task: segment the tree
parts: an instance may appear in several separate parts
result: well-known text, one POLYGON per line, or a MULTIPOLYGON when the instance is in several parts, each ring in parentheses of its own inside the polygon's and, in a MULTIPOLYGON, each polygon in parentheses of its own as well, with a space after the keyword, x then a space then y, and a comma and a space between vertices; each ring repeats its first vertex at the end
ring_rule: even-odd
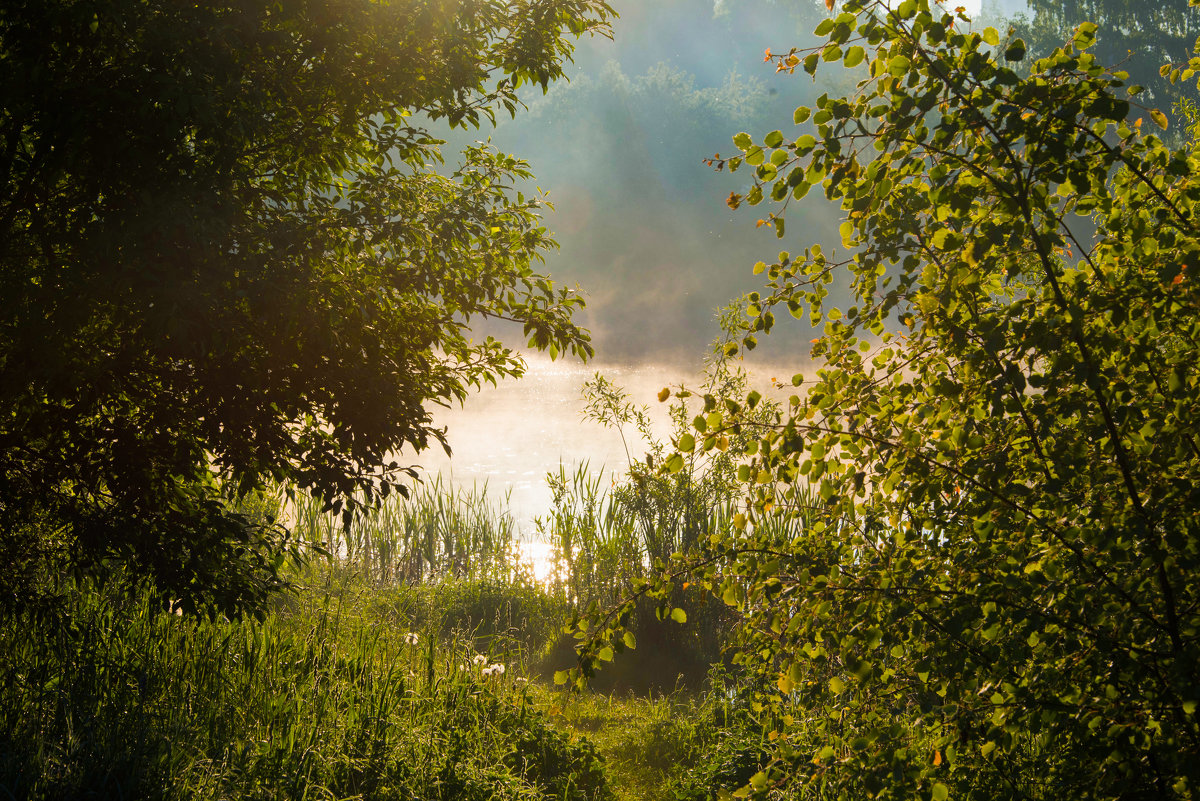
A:
POLYGON ((504 0, 183 4, 154 0, 17 0, 0 8, 0 298, 0 546, 9 603, 25 603, 57 570, 123 565, 193 606, 208 602, 229 610, 255 606, 276 585, 286 534, 236 511, 236 498, 268 481, 287 481, 310 490, 344 513, 397 489, 412 475, 393 455, 404 446, 418 451, 443 437, 432 425, 429 406, 463 399, 469 386, 522 372, 521 358, 495 340, 471 341, 468 324, 479 317, 515 320, 536 349, 589 355, 588 336, 570 320, 581 301, 533 270, 551 241, 537 218, 541 200, 515 190, 529 175, 525 163, 480 144, 465 151, 458 169, 443 171, 439 143, 416 119, 472 126, 518 109, 520 87, 554 81, 572 52, 568 36, 607 31, 611 10, 603 0, 504 0))
MULTIPOLYGON (((1200 148, 1168 149, 1152 131, 1168 124, 1162 111, 1144 108, 1128 121, 1139 92, 1089 54, 1097 29, 1088 23, 1022 77, 1012 66, 1026 57, 1019 39, 1000 50, 998 31, 971 32, 969 20, 916 0, 893 4, 852 0, 816 29, 827 40, 815 50, 777 55, 779 67, 815 73, 823 61, 861 70, 857 91, 795 111, 798 132, 735 137, 741 155, 718 166, 753 171, 753 187, 730 203, 777 204, 764 218, 783 236, 786 205, 816 187, 843 208, 842 257, 812 247, 758 267, 769 283, 753 300, 746 349, 772 328, 781 309, 824 327, 811 352, 824 366, 791 382, 800 389, 777 419, 757 426, 747 414, 756 400, 710 398, 696 448, 713 448, 723 431, 757 430, 742 470, 748 500, 731 530, 713 533, 710 554, 692 565, 743 617, 737 658, 758 681, 745 699, 761 712, 776 758, 743 789, 746 795, 797 798, 1194 798, 1200 786, 1200 515, 1200 226, 1200 148), (833 281, 851 283, 855 304, 833 309, 825 298, 833 281)), ((597 629, 597 643, 620 629, 597 629)))
MULTIPOLYGON (((1164 64, 1185 61, 1191 56, 1200 32, 1200 11, 1185 0, 1170 0, 1150 6, 1128 0, 1027 0, 1031 16, 1020 15, 1014 20, 1017 34, 1025 40, 1033 52, 1046 52, 1068 37, 1079 22, 1090 21, 1098 26, 1096 43, 1091 51, 1101 63, 1129 72, 1132 82, 1146 86, 1144 101, 1150 101, 1170 116, 1181 99, 1194 105, 1200 96, 1195 87, 1186 82, 1170 81, 1158 71, 1164 64)), ((1172 120, 1182 120, 1182 115, 1175 115, 1172 120)))

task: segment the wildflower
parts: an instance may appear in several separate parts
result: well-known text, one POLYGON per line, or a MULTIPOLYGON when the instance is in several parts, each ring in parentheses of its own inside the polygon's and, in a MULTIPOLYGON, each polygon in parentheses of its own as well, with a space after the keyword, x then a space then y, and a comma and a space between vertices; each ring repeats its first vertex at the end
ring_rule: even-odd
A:
POLYGON ((480 666, 484 665, 487 661, 487 656, 480 654, 476 654, 473 658, 474 664, 480 666))
POLYGON ((419 640, 419 635, 415 632, 410 632, 405 635, 404 639, 407 644, 414 646, 418 644, 419 640))

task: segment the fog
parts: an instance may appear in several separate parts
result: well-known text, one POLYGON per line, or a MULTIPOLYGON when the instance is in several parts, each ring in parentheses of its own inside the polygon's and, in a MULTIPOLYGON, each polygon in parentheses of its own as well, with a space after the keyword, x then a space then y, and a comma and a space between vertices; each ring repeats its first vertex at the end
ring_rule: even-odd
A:
MULTIPOLYGON (((823 64, 816 76, 778 74, 762 55, 815 44, 810 32, 826 12, 822 1, 792 0, 615 0, 614 39, 582 39, 564 81, 524 95, 528 108, 493 128, 446 133, 448 158, 465 143, 489 136, 493 146, 526 159, 553 206, 545 221, 562 248, 548 254, 545 269, 560 285, 577 286, 589 304, 577 319, 592 332, 598 358, 589 366, 535 367, 524 381, 481 393, 461 409, 439 415, 457 455, 452 464, 425 453, 428 467, 454 470, 458 484, 491 477, 501 487, 542 487, 517 500, 524 513, 549 500, 541 476, 560 461, 619 467, 625 458, 615 435, 580 419, 579 387, 597 365, 618 380, 627 379, 635 402, 653 404, 655 391, 666 384, 693 379, 717 334, 715 309, 763 284, 751 271, 756 261, 774 261, 781 249, 796 253, 817 242, 828 252, 840 252, 839 209, 816 191, 787 208, 787 237, 777 240, 771 227, 755 227, 770 205, 730 210, 724 202, 731 192, 745 193, 751 172, 717 172, 703 162, 716 154, 731 155, 733 134, 746 130, 758 139, 775 128, 799 136, 791 118, 797 105, 812 105, 821 93, 849 93, 859 76, 834 64, 823 64)), ((807 364, 812 331, 806 322, 779 314, 776 328, 753 353, 766 372, 789 376, 807 364)), ((1021 0, 964 4, 979 28, 989 23, 1008 30, 1004 19, 1024 10, 1021 0)), ((520 331, 488 329, 507 342, 520 345, 520 331)), ((828 302, 845 307, 847 291, 834 285, 828 302)))
MULTIPOLYGON (((749 184, 748 172, 718 173, 702 162, 717 153, 730 154, 732 136, 741 130, 761 135, 773 129, 791 127, 793 109, 836 87, 804 76, 777 75, 763 60, 763 51, 813 43, 809 32, 821 17, 809 2, 757 0, 643 0, 618 3, 614 41, 598 38, 581 40, 566 80, 553 85, 544 97, 538 89, 527 95, 528 110, 492 129, 454 134, 449 145, 488 135, 494 146, 527 159, 554 208, 545 219, 562 248, 548 255, 546 270, 561 284, 579 287, 589 304, 579 320, 593 333, 598 358, 604 362, 696 364, 716 332, 715 309, 759 285, 750 270, 757 260, 774 260, 782 247, 799 248, 812 242, 834 243, 838 211, 820 197, 809 198, 789 211, 789 240, 782 243, 767 228, 755 229, 756 209, 732 212, 724 203, 731 191, 744 192, 749 184)), ((812 337, 798 326, 779 331, 777 351, 783 352, 812 337)))

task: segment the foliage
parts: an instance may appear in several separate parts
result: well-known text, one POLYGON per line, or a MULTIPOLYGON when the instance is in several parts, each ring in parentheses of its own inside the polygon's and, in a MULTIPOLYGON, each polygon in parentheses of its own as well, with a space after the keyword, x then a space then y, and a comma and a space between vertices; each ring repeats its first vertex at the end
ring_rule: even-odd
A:
POLYGON ((552 729, 523 684, 506 674, 486 676, 474 664, 470 647, 417 632, 414 643, 407 626, 381 627, 353 586, 289 596, 289 607, 258 622, 179 617, 160 609, 151 594, 109 598, 87 587, 71 594, 68 621, 10 615, 0 625, 0 791, 12 798, 235 798, 366 797, 380 799, 536 799, 582 801, 612 797, 592 744, 552 729))
POLYGON ((494 580, 442 580, 377 588, 373 595, 372 607, 381 624, 398 626, 407 621, 412 628, 432 633, 445 639, 469 642, 477 651, 489 653, 506 663, 526 669, 539 663, 559 634, 563 623, 570 615, 570 609, 564 600, 529 580, 502 582, 494 580))
MULTIPOLYGON (((754 437, 738 432, 718 435, 708 453, 694 447, 693 426, 705 424, 705 414, 696 415, 700 401, 696 389, 664 387, 658 396, 659 403, 669 403, 670 441, 660 439, 652 429, 648 408, 634 404, 625 391, 599 374, 584 386, 585 417, 617 430, 630 455, 629 437, 635 432, 649 447, 643 459, 629 459, 625 476, 613 477, 611 488, 601 490, 601 476, 582 467, 569 477, 563 468, 547 477, 554 492, 553 514, 537 521, 541 533, 555 546, 555 590, 566 593, 577 613, 569 639, 560 644, 552 664, 555 669, 568 667, 561 658, 572 640, 586 639, 590 617, 606 609, 623 622, 625 634, 597 651, 605 662, 628 648, 639 649, 598 675, 593 662, 585 669, 594 687, 603 691, 662 692, 680 688, 700 690, 712 665, 720 662, 734 619, 717 598, 697 585, 650 590, 649 580, 680 557, 705 553, 712 535, 730 526, 738 487, 736 455, 745 451, 754 437), (691 443, 682 454, 673 449, 691 443)), ((748 374, 728 357, 732 338, 740 331, 745 305, 737 301, 721 311, 724 335, 713 344, 699 391, 724 397, 734 397, 748 389, 748 374)), ((777 403, 755 393, 753 416, 763 421, 778 413, 777 403)))
POLYGON ((1029 15, 1021 14, 1014 19, 1014 34, 1024 39, 1033 52, 1047 52, 1071 36, 1076 25, 1088 21, 1097 25, 1095 45, 1091 50, 1100 63, 1128 71, 1133 82, 1146 86, 1146 98, 1170 115, 1179 100, 1196 101, 1200 96, 1193 85, 1169 80, 1169 74, 1159 74, 1163 64, 1183 65, 1191 56, 1200 33, 1200 11, 1185 0, 1169 0, 1149 6, 1127 0, 1028 0, 1029 15))
POLYGON ((90 569, 115 558, 188 604, 234 610, 256 606, 279 583, 275 556, 287 547, 283 532, 230 511, 229 499, 269 480, 295 482, 346 513, 400 488, 409 470, 389 458, 403 446, 420 450, 441 439, 427 406, 464 399, 469 386, 522 372, 521 359, 492 338, 474 343, 466 326, 481 317, 514 320, 535 348, 589 355, 588 337, 570 319, 580 300, 533 270, 551 241, 539 223, 540 200, 513 189, 530 176, 525 163, 481 145, 467 148, 457 169, 443 170, 439 144, 414 116, 472 126, 518 108, 517 88, 555 80, 572 51, 567 36, 606 30, 611 11, 603 0, 304 2, 273 6, 121 0, 16 0, 0 8, 0 244, 0 519, 8 605, 31 603, 60 569, 90 569))
MULTIPOLYGON (((1194 145, 1173 151, 1145 129, 1168 126, 1163 112, 1146 108, 1130 123, 1139 91, 1090 55, 1097 28, 1088 23, 1023 76, 1010 67, 1027 56, 1019 39, 998 50, 1000 35, 916 0, 895 4, 853 1, 816 29, 827 41, 814 50, 777 54, 780 68, 815 73, 824 62, 860 70, 857 91, 796 110, 797 132, 735 137, 741 155, 718 165, 753 171, 754 184, 730 203, 778 204, 765 218, 783 237, 786 206, 815 187, 842 206, 844 257, 814 247, 760 266, 769 287, 753 297, 745 348, 774 327, 782 309, 824 327, 811 352, 825 363, 768 425, 713 397, 694 447, 710 450, 723 432, 756 432, 742 470, 746 505, 697 571, 744 616, 739 661, 763 680, 754 702, 772 728, 775 761, 743 787, 743 795, 838 798, 1193 798, 1200 780, 1200 588, 1194 580, 1200 561, 1199 351, 1200 153, 1194 145), (854 305, 835 309, 826 299, 834 281, 852 285, 854 305)), ((600 647, 621 631, 610 616, 594 632, 600 647)))
POLYGON ((746 785, 751 778, 770 763, 771 751, 764 728, 758 724, 744 703, 734 706, 726 696, 723 703, 708 702, 700 711, 703 716, 700 723, 708 732, 702 747, 694 749, 696 755, 670 780, 667 795, 675 801, 713 801, 746 785))

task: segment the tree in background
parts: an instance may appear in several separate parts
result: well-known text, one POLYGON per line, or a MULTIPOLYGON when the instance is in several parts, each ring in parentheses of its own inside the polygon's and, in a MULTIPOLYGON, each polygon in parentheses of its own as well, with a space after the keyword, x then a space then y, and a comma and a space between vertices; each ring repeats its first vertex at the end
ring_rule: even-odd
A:
POLYGON ((1097 25, 1096 42, 1091 51, 1101 64, 1129 72, 1132 82, 1147 87, 1142 101, 1154 104, 1171 116, 1178 101, 1185 99, 1193 104, 1200 100, 1200 94, 1192 84, 1168 81, 1159 71, 1164 64, 1185 62, 1191 56, 1200 32, 1200 8, 1195 8, 1186 0, 1173 0, 1152 4, 1121 0, 1028 0, 1029 15, 1019 15, 1015 21, 1015 33, 1024 39, 1032 52, 1048 52, 1070 36, 1076 25, 1087 20, 1097 25))
MULTIPOLYGON (((1020 39, 999 48, 1000 35, 917 0, 891 4, 853 0, 816 30, 827 41, 812 51, 777 54, 779 68, 815 73, 823 62, 860 70, 857 91, 795 111, 796 131, 735 138, 740 154, 723 165, 753 171, 753 186, 730 204, 775 204, 762 218, 783 237, 786 206, 815 187, 842 207, 844 256, 813 248, 757 266, 769 283, 753 300, 747 346, 774 327, 780 309, 824 326, 811 352, 825 364, 814 376, 792 378, 799 390, 775 421, 758 425, 745 411, 755 403, 710 397, 703 427, 679 447, 714 448, 726 431, 757 431, 742 471, 748 501, 730 530, 713 534, 704 580, 744 615, 737 659, 758 681, 746 699, 761 716, 775 757, 739 794, 791 798, 1194 798, 1200 790, 1200 347, 1200 148, 1166 148, 1156 133, 1169 124, 1163 111, 1135 108, 1140 93, 1090 54, 1097 26, 1084 22, 1069 41, 1021 75, 1010 66, 1027 58, 1020 39), (852 284, 854 304, 835 309, 826 294, 835 280, 852 284)), ((620 632, 598 630, 597 645, 620 632)))
POLYGON ((518 108, 518 88, 557 79, 572 51, 567 36, 606 31, 612 9, 602 0, 485 0, 481 2, 312 0, 281 4, 134 2, 130 0, 13 0, 0 9, 0 369, 0 558, 7 604, 35 601, 59 571, 127 567, 192 606, 210 602, 227 611, 254 606, 276 585, 285 532, 236 511, 233 499, 269 481, 294 481, 345 512, 399 488, 411 471, 388 459, 404 446, 419 451, 440 438, 427 407, 463 399, 469 386, 522 372, 520 357, 490 338, 474 343, 466 326, 477 317, 513 320, 538 349, 589 355, 588 337, 570 319, 580 301, 533 270, 551 241, 538 219, 539 200, 511 188, 529 175, 524 163, 480 145, 467 149, 454 172, 443 170, 439 144, 414 117, 472 126, 518 108))

